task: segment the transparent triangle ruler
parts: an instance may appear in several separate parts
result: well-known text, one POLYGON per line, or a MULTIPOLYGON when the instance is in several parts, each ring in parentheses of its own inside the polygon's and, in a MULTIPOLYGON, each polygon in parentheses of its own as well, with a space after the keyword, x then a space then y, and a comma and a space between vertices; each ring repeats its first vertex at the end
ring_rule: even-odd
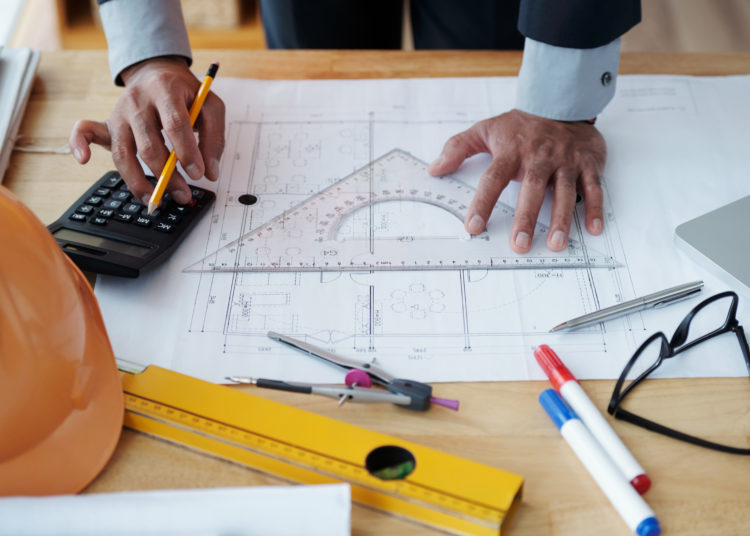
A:
POLYGON ((405 151, 395 149, 217 250, 200 261, 185 268, 186 272, 246 272, 479 269, 610 268, 620 266, 615 258, 603 254, 572 238, 564 252, 552 252, 546 246, 547 225, 538 223, 535 230, 534 246, 528 254, 517 254, 510 249, 507 235, 513 216, 513 208, 501 202, 496 203, 488 231, 472 237, 463 230, 463 223, 476 190, 455 177, 432 177, 426 171, 426 164, 405 151))

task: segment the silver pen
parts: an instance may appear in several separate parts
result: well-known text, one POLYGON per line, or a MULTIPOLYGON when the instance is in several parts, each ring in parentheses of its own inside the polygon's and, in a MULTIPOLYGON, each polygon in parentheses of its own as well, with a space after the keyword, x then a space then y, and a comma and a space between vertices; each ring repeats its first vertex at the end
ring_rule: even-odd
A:
POLYGON ((651 308, 656 308, 668 305, 692 296, 701 291, 704 281, 694 281, 657 292, 593 312, 564 322, 552 328, 550 332, 562 331, 575 329, 621 316, 651 308))

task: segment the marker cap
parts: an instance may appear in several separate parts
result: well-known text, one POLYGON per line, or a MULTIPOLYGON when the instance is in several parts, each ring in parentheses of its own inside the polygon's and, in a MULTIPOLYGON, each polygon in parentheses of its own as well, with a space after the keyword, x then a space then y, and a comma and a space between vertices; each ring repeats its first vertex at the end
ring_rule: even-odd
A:
POLYGON ((661 533, 661 529, 658 521, 656 517, 649 517, 640 522, 635 531, 638 536, 659 536, 661 533))
POLYGON ((554 389, 545 389, 539 396, 539 402, 545 410, 559 430, 567 421, 579 418, 554 389))
POLYGON ((651 486, 651 482, 649 477, 645 474, 640 474, 632 479, 630 482, 633 487, 642 495, 648 491, 651 486))
POLYGON ((559 391, 561 386, 565 383, 572 380, 577 381, 570 371, 565 366, 554 351, 547 344, 542 344, 534 349, 534 355, 537 361, 548 377, 554 388, 559 391))

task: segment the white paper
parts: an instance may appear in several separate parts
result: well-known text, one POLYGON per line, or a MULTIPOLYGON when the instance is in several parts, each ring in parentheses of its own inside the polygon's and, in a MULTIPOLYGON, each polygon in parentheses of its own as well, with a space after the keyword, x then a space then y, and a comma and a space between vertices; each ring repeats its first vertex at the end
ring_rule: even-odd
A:
POLYGON ((0 48, 0 184, 3 178, 11 153, 16 141, 16 137, 29 97, 39 58, 39 52, 28 48, 0 48))
MULTIPOLYGON (((618 259, 621 266, 615 269, 490 270, 335 273, 185 273, 181 270, 392 149, 404 150, 425 162, 433 161, 448 138, 480 120, 513 108, 516 78, 434 79, 337 81, 262 81, 217 78, 214 88, 227 104, 227 144, 218 185, 200 184, 218 190, 215 206, 165 266, 134 280, 100 277, 95 289, 117 357, 144 364, 153 363, 213 381, 239 375, 302 381, 342 382, 343 372, 269 341, 265 335, 269 329, 300 338, 350 358, 376 362, 394 376, 434 382, 545 379, 532 356, 534 346, 549 343, 579 378, 616 378, 637 346, 656 330, 671 334, 690 307, 726 287, 692 262, 673 243, 674 229, 679 223, 750 193, 749 108, 750 77, 620 76, 617 95, 596 123, 608 142, 609 157, 605 173, 605 234, 594 238, 581 229, 584 208, 580 205, 570 238, 618 259), (548 330, 564 320, 698 278, 707 283, 701 296, 664 309, 639 313, 571 333, 548 334, 548 330), (257 204, 249 208, 235 201, 245 192, 258 196, 257 204)), ((739 376, 748 374, 733 335, 726 335, 711 345, 711 360, 700 348, 662 367, 657 376, 739 376)), ((385 213, 399 233, 413 234, 416 220, 460 233, 461 222, 427 206, 398 207, 385 213)), ((490 159, 484 154, 468 160, 454 176, 474 187, 490 159)), ((494 239, 507 240, 510 220, 497 215, 487 225, 494 239)), ((513 182, 501 196, 501 202, 514 207, 519 185, 513 182)), ((541 224, 549 224, 550 198, 540 213, 541 224)))
POLYGON ((61 496, 0 498, 0 535, 17 536, 129 536, 168 535, 193 536, 287 536, 293 534, 303 534, 311 536, 348 536, 350 532, 351 501, 349 484, 257 487, 127 492, 61 496))

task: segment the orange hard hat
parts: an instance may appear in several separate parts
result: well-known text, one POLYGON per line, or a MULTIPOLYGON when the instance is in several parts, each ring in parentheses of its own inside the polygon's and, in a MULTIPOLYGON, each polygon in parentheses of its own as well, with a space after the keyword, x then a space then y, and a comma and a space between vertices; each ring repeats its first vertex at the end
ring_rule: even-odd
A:
POLYGON ((115 360, 93 291, 83 275, 61 250, 45 227, 34 214, 6 189, 0 185, 0 343, 0 495, 34 495, 76 493, 91 482, 110 458, 119 439, 124 413, 123 393, 115 360))

